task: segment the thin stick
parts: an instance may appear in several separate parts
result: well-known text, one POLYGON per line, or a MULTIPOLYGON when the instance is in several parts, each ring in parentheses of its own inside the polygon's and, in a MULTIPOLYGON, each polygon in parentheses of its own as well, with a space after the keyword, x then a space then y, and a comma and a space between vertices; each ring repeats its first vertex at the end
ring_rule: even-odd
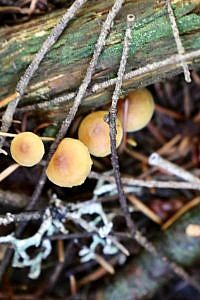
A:
POLYGON ((129 155, 135 159, 140 161, 141 162, 145 164, 148 164, 148 157, 145 155, 135 150, 130 149, 127 147, 125 147, 124 151, 129 155))
POLYGON ((116 147, 116 123, 117 105, 122 84, 122 81, 125 70, 128 54, 131 37, 131 33, 135 19, 135 16, 131 15, 127 15, 127 26, 125 34, 124 41, 123 50, 117 77, 118 79, 116 83, 112 98, 112 102, 111 107, 109 113, 110 138, 111 144, 111 161, 114 172, 115 181, 117 186, 119 197, 120 204, 124 213, 126 220, 128 228, 134 233, 135 228, 134 224, 130 216, 125 194, 124 193, 119 170, 119 164, 117 152, 116 147))
POLYGON ((155 109, 156 111, 166 115, 172 118, 179 120, 183 120, 184 118, 184 116, 179 113, 167 108, 163 107, 160 105, 156 104, 155 107, 155 109))
POLYGON ((16 99, 16 98, 20 96, 21 95, 17 92, 14 93, 5 98, 1 100, 0 101, 0 108, 2 108, 2 107, 7 105, 8 104, 12 101, 16 99))
POLYGON ((64 243, 63 240, 57 240, 57 246, 58 260, 60 263, 64 263, 65 257, 64 243))
MULTIPOLYGON (((17 136, 18 134, 11 133, 5 132, 1 132, 0 130, 0 136, 9 137, 13 138, 17 136)), ((50 137, 39 137, 44 141, 54 141, 55 139, 56 138, 50 137)))
POLYGON ((168 153, 172 148, 174 146, 181 140, 181 136, 182 135, 178 134, 175 136, 167 142, 167 143, 157 150, 157 152, 159 155, 163 155, 168 153))
POLYGON ((108 273, 104 268, 100 267, 98 268, 94 271, 88 275, 84 276, 83 278, 78 281, 78 287, 79 287, 83 286, 89 283, 97 280, 104 276, 108 273))
POLYGON ((197 197, 193 199, 187 203, 182 207, 171 217, 163 224, 161 228, 164 230, 168 229, 171 225, 175 222, 184 214, 189 210, 196 206, 200 204, 200 197, 197 197))
MULTIPOLYGON (((13 120, 12 123, 19 124, 23 123, 19 120, 13 120)), ((2 122, 2 119, 0 117, 0 122, 2 122)))
POLYGON ((164 159, 157 153, 152 153, 149 158, 149 164, 153 166, 156 166, 166 171, 171 174, 176 175, 176 176, 192 183, 195 183, 200 184, 200 179, 189 172, 180 167, 175 164, 170 162, 165 159, 164 159))
POLYGON ((129 195, 131 194, 127 195, 128 200, 138 209, 142 212, 149 218, 154 222, 160 225, 162 224, 162 221, 159 216, 156 215, 152 210, 136 197, 133 195, 129 195))
MULTIPOLYGON (((37 69, 38 69, 39 65, 48 51, 57 40, 69 22, 74 16, 77 11, 87 0, 75 0, 73 3, 57 24, 53 29, 48 37, 43 44, 41 48, 37 53, 31 63, 26 70, 24 74, 20 79, 16 87, 16 91, 11 97, 11 101, 8 106, 3 116, 2 120, 1 131, 7 132, 11 125, 14 113, 19 102, 24 94, 26 88, 37 69)), ((0 137, 0 148, 2 148, 5 138, 0 137)))
POLYGON ((74 17, 76 13, 87 1, 88 0, 77 0, 73 2, 73 3, 67 11, 61 18, 57 24, 52 30, 49 36, 48 37, 44 42, 41 48, 37 53, 31 63, 28 67, 23 75, 20 79, 16 87, 16 91, 22 96, 24 95, 25 90, 34 74, 37 70, 41 62, 49 50, 55 43, 58 39, 63 31, 66 27, 69 22, 74 17))
POLYGON ((19 166, 18 164, 13 164, 11 165, 5 169, 0 173, 0 182, 3 180, 15 171, 19 166))
MULTIPOLYGON (((126 177, 122 177, 122 182, 124 185, 133 186, 137 186, 149 188, 162 188, 179 189, 183 189, 200 190, 200 185, 196 183, 185 182, 169 181, 146 180, 143 180, 126 177)), ((112 176, 108 176, 102 175, 92 171, 89 176, 89 178, 97 179, 101 177, 102 176, 104 177, 106 181, 108 181, 112 183, 115 181, 113 177, 112 176)))
POLYGON ((130 254, 128 250, 129 249, 124 248, 126 247, 120 243, 114 236, 110 235, 108 236, 109 238, 112 242, 124 255, 129 256, 130 254))
MULTIPOLYGON (((169 17, 173 33, 177 48, 179 54, 182 55, 185 53, 185 50, 181 41, 179 31, 177 26, 175 17, 171 4, 171 0, 166 0, 166 3, 169 17)), ((181 64, 184 72, 185 80, 185 81, 189 83, 191 82, 190 72, 187 64, 183 58, 181 62, 181 64)))
POLYGON ((115 271, 112 265, 107 262, 103 257, 95 253, 94 255, 94 259, 101 265, 101 267, 105 269, 108 273, 113 274, 115 273, 115 271))
MULTIPOLYGON (((13 120, 13 116, 16 109, 18 103, 21 98, 21 97, 18 92, 17 96, 18 95, 15 99, 11 101, 7 107, 5 112, 4 113, 2 117, 2 122, 0 130, 3 132, 8 132, 9 129, 11 125, 13 120)), ((5 137, 0 137, 0 149, 2 148, 5 140, 5 137)))
POLYGON ((74 275, 70 275, 69 278, 70 284, 71 296, 74 297, 77 295, 77 284, 76 279, 74 275))
MULTIPOLYGON (((196 50, 182 55, 176 54, 175 54, 164 60, 148 64, 133 71, 126 73, 123 78, 123 81, 129 80, 134 78, 135 77, 151 73, 159 69, 163 69, 163 73, 167 72, 167 68, 165 67, 172 65, 180 65, 182 60, 188 61, 188 63, 191 63, 191 60, 199 57, 200 55, 200 50, 196 50)), ((32 105, 29 105, 19 109, 19 111, 28 111, 40 109, 49 109, 49 105, 58 105, 61 103, 66 102, 71 100, 75 97, 76 93, 69 93, 55 98, 49 101, 32 105)), ((97 83, 93 85, 86 95, 90 95, 94 93, 99 92, 108 88, 116 84, 118 78, 114 78, 109 80, 97 84, 97 83)))

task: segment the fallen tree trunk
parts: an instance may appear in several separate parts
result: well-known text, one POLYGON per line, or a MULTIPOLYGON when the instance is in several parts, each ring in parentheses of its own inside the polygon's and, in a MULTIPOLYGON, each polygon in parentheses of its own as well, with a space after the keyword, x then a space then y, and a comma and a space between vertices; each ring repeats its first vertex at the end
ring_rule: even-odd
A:
MULTIPOLYGON (((103 290, 101 299, 108 300, 122 300, 120 299, 133 300, 146 299, 154 294, 161 286, 167 282, 172 275, 171 271, 159 258, 148 253, 144 250, 141 254, 133 259, 122 269, 117 274, 111 282, 103 290)), ((157 248, 171 260, 184 267, 191 267, 194 263, 200 259, 200 239, 186 236, 185 231, 188 224, 200 224, 199 216, 200 214, 200 206, 180 218, 170 229, 161 234, 158 233, 158 238, 155 244, 157 248)))
MULTIPOLYGON (((56 96, 71 92, 76 91, 82 80, 95 46, 101 25, 114 1, 102 1, 89 1, 80 11, 64 32, 61 37, 46 56, 31 82, 26 94, 21 103, 22 106, 33 103, 48 101, 56 96)), ((136 15, 136 23, 133 32, 129 58, 127 68, 127 72, 150 63, 158 61, 177 53, 176 47, 166 7, 153 0, 127 0, 116 20, 106 44, 105 49, 101 57, 95 74, 93 78, 93 83, 98 83, 116 76, 122 49, 122 43, 125 27, 127 14, 132 13, 136 15)), ((63 9, 32 20, 26 23, 10 27, 4 27, 0 29, 0 62, 1 66, 0 73, 1 79, 0 98, 7 96, 13 92, 17 82, 50 32, 64 12, 63 9)), ((183 44, 187 52, 200 48, 200 17, 196 9, 199 1, 180 0, 174 2, 174 9, 183 44)), ((169 76, 174 76, 182 71, 180 64, 174 63, 160 69, 152 71, 125 81, 123 87, 125 93, 130 89, 148 85, 169 76)), ((101 106, 109 101, 112 91, 112 87, 92 94, 84 99, 83 104, 88 108, 101 106)), ((49 105, 50 115, 54 119, 56 115, 60 120, 64 108, 65 112, 74 99, 72 99, 55 108, 49 105)), ((191 68, 199 68, 200 56, 195 59, 189 59, 188 62, 191 68)))

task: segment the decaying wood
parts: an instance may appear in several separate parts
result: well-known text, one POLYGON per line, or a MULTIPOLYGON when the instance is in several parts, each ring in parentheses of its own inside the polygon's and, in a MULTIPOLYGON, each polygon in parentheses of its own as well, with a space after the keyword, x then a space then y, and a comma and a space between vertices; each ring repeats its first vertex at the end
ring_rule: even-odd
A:
MULTIPOLYGON (((27 93, 22 101, 22 105, 44 101, 65 93, 76 91, 82 80, 92 54, 103 21, 114 1, 90 1, 80 11, 76 18, 72 21, 59 40, 45 58, 27 90, 27 93)), ((133 12, 136 16, 135 28, 132 34, 132 40, 130 48, 130 54, 127 67, 127 72, 139 67, 165 58, 177 53, 176 46, 168 16, 166 6, 157 1, 151 0, 146 1, 142 0, 135 1, 127 0, 113 27, 98 65, 96 73, 93 77, 93 83, 101 82, 116 76, 122 48, 122 42, 126 24, 126 15, 133 12)), ((0 58, 1 69, 0 73, 2 85, 0 89, 0 98, 6 97, 14 91, 17 82, 45 39, 64 11, 59 10, 20 25, 0 28, 0 41, 1 45, 0 58)), ((182 41, 186 52, 200 48, 199 32, 200 28, 200 17, 196 9, 198 1, 181 0, 174 2, 174 10, 182 41)), ((174 64, 157 71, 147 73, 124 82, 124 92, 137 87, 144 86, 162 79, 182 72, 180 64, 174 64)), ((110 100, 113 88, 93 94, 85 99, 82 106, 90 107, 101 106, 110 100)), ((50 108, 49 118, 61 117, 63 109, 67 110, 72 101, 68 101, 58 108, 50 108)), ((198 68, 200 58, 188 61, 190 68, 198 68)))
MULTIPOLYGON (((158 257, 152 256, 144 250, 140 255, 134 258, 122 269, 121 269, 109 284, 110 285, 105 287, 102 293, 102 300, 113 299, 117 300, 121 299, 132 300, 145 299, 155 293, 172 275, 167 267, 158 257)), ((191 266, 200 259, 200 239, 187 236, 185 232, 186 229, 189 224, 200 224, 199 216, 200 212, 200 206, 194 209, 185 215, 169 229, 161 235, 159 234, 155 244, 170 259, 186 268, 191 266)))

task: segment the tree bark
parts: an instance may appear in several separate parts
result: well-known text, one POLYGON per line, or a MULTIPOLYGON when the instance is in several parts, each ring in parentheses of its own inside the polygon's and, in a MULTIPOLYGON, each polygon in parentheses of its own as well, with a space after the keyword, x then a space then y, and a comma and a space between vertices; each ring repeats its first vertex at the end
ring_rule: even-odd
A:
MULTIPOLYGON (((22 106, 29 104, 47 101, 53 97, 77 90, 83 78, 99 34, 101 25, 114 1, 97 1, 91 0, 80 10, 78 14, 70 23, 58 41, 47 54, 31 82, 24 97, 21 102, 22 106)), ((127 14, 132 13, 136 15, 136 23, 133 32, 127 68, 127 72, 150 63, 162 60, 178 52, 177 51, 166 8, 160 1, 150 0, 127 0, 117 17, 106 43, 105 49, 100 59, 93 79, 93 83, 101 82, 116 76, 122 50, 122 42, 124 34, 127 14)), ((0 98, 7 96, 15 90, 16 84, 35 54, 40 48, 42 44, 65 10, 61 9, 23 24, 10 27, 6 26, 0 29, 0 42, 1 46, 0 55, 0 98)), ((173 6, 181 36, 186 52, 200 48, 200 19, 197 8, 199 1, 195 0, 180 0, 174 2, 173 6)), ((161 69, 133 78, 124 82, 123 93, 131 89, 137 88, 175 75, 182 72, 180 65, 174 64, 161 69)), ((111 99, 112 87, 96 93, 84 98, 83 105, 86 109, 103 105, 111 99)), ((62 115, 72 103, 73 99, 55 108, 49 107, 51 117, 60 119, 62 115)), ((199 68, 200 58, 189 61, 190 68, 199 68)))
MULTIPOLYGON (((153 256, 144 250, 141 254, 130 261, 124 268, 120 270, 108 286, 104 287, 101 293, 102 299, 107 300, 122 300, 120 299, 133 300, 146 299, 154 294, 172 275, 171 270, 157 257, 153 256)), ((200 224, 199 216, 200 214, 200 206, 185 215, 179 220, 168 230, 161 234, 158 233, 158 237, 155 243, 156 247, 170 259, 184 267, 190 267, 197 261, 200 259, 200 239, 189 237, 185 234, 185 230, 188 224, 200 224)))

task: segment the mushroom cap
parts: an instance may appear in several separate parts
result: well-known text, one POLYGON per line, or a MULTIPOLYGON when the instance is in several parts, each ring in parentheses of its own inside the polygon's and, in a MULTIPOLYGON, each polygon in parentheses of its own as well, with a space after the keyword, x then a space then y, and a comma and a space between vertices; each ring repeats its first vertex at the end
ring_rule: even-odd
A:
MULTIPOLYGON (((154 111, 154 107, 155 107, 153 98, 151 93, 145 88, 143 89, 136 90, 134 91, 129 93, 127 97, 128 101, 128 110, 127 119, 125 127, 126 132, 132 132, 137 131, 145 127, 151 119, 154 111)), ((123 122, 123 101, 125 100, 120 100, 118 103, 118 111, 117 115, 121 122, 123 122)))
POLYGON ((35 165, 40 162, 44 154, 44 146, 41 138, 37 135, 31 132, 23 132, 18 134, 17 134, 13 140, 12 140, 10 148, 11 155, 16 162, 20 165, 28 167, 31 167, 35 165))
MULTIPOLYGON (((81 141, 88 147, 90 153, 95 156, 98 157, 104 157, 110 154, 111 152, 110 137, 110 133, 109 126, 105 120, 104 120, 107 115, 108 115, 108 111, 97 111, 91 113, 84 118, 81 123, 78 132, 78 136, 81 141)), ((122 139, 123 133, 122 127, 120 122, 117 118, 116 121, 116 126, 117 130, 116 141, 117 148, 120 144, 122 139)))
POLYGON ((86 146, 80 141, 76 139, 70 138, 64 138, 58 146, 49 163, 46 172, 48 179, 55 184, 61 187, 71 187, 81 185, 89 174, 91 170, 92 162, 89 152, 86 146))

